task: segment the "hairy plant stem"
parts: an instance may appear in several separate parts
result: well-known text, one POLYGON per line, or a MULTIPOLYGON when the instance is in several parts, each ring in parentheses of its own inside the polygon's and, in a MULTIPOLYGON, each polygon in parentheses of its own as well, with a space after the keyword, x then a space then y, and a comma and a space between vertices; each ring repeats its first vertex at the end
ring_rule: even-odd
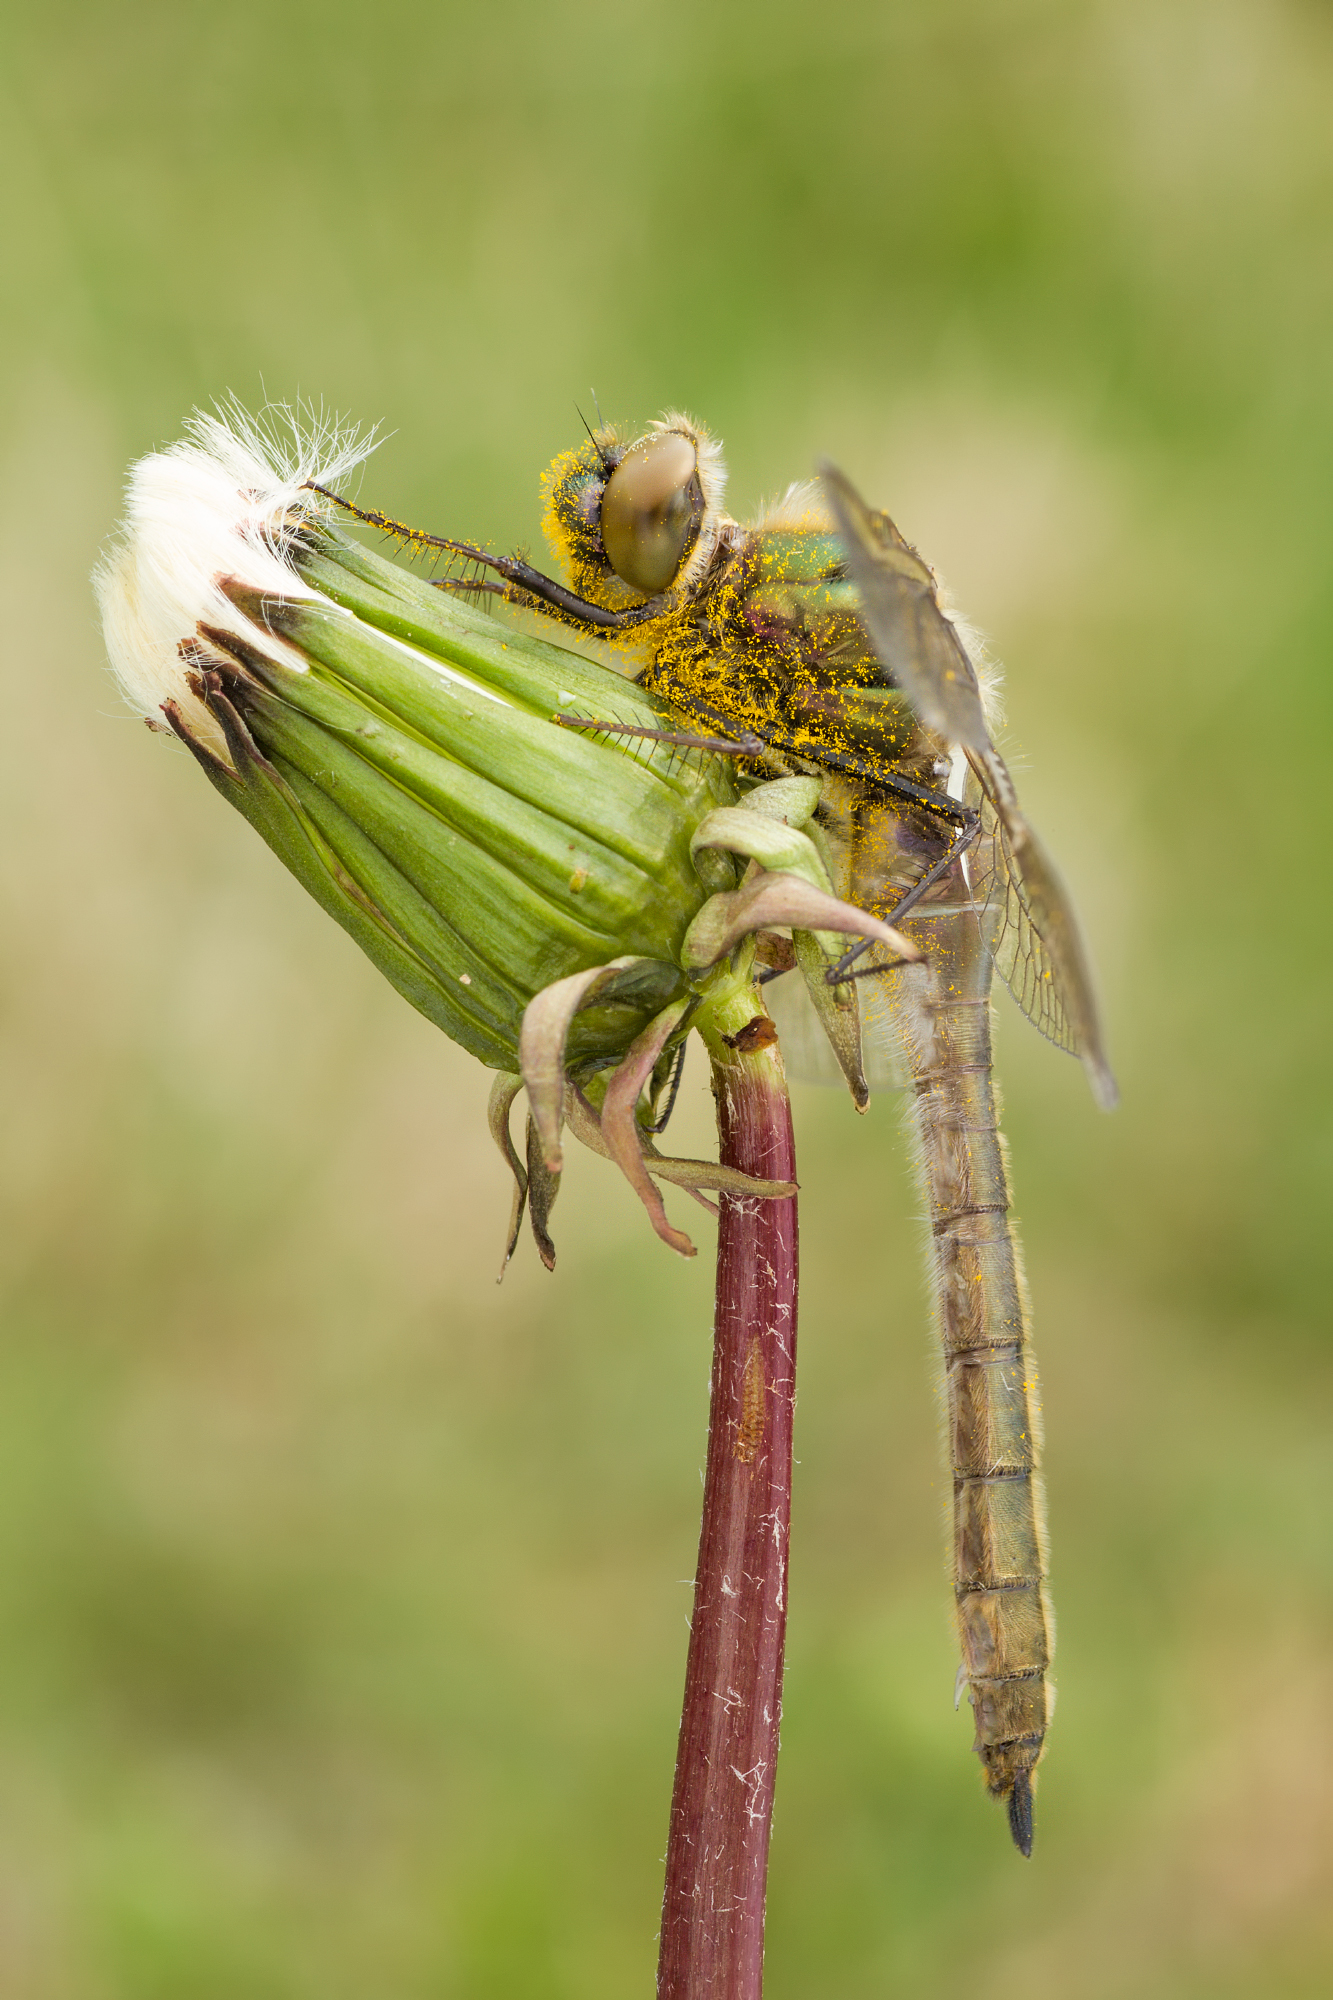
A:
MULTIPOLYGON (((750 1200, 723 1195, 720 1202, 713 1370, 703 1514, 667 1857, 658 1978, 658 2000, 759 2000, 762 1984, 765 1897, 778 1739, 786 1621, 797 1300, 797 1200, 750 1200)), ((754 1176, 794 1180, 794 1146, 787 1089, 777 1044, 746 1049, 769 1025, 752 987, 739 984, 715 1001, 700 1027, 711 1054, 721 1161, 754 1176)))

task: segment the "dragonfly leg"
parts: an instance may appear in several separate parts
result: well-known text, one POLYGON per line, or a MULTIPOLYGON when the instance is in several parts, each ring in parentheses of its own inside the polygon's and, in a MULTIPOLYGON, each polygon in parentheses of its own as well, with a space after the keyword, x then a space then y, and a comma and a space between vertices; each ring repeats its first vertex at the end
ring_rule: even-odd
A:
MULTIPOLYGON (((499 557, 472 544, 419 531, 375 509, 366 509, 312 480, 307 486, 358 520, 397 539, 412 553, 434 550, 456 554, 497 572, 516 593, 516 602, 534 598, 575 624, 613 630, 625 629, 661 615, 661 598, 652 598, 619 612, 584 600, 519 557, 499 557)), ((442 590, 459 588, 456 578, 432 579, 432 586, 442 590)))
MULTIPOLYGON (((968 817, 958 826, 948 849, 900 899, 886 915, 884 921, 894 926, 920 902, 929 889, 942 879, 974 842, 980 829, 980 816, 969 809, 960 808, 968 817)), ((826 975, 827 983, 834 984, 894 969, 888 965, 865 968, 859 972, 851 970, 857 958, 869 948, 869 940, 860 940, 850 948, 826 975)))
MULTIPOLYGON (((761 732, 746 732, 747 740, 759 742, 767 755, 794 760, 799 766, 817 773, 833 773, 860 784, 875 796, 900 799, 927 811, 974 836, 979 819, 975 811, 958 800, 906 778, 874 759, 834 748, 815 739, 801 740, 766 728, 761 732)), ((723 729, 732 727, 732 718, 722 709, 699 700, 686 689, 678 696, 673 691, 671 674, 647 670, 638 677, 640 683, 669 703, 723 729)))
POLYGON ((975 811, 949 795, 932 790, 856 754, 834 750, 818 744, 803 745, 797 741, 770 734, 763 739, 769 751, 797 758, 807 764, 855 780, 876 796, 900 799, 931 813, 955 827, 974 833, 979 820, 975 811))
POLYGON ((366 525, 377 529, 401 543, 412 553, 431 549, 451 553, 458 553, 483 562, 490 560, 485 553, 468 544, 436 536, 426 531, 417 529, 379 510, 365 508, 315 481, 308 481, 307 489, 332 502, 350 516, 366 525))
POLYGON ((682 1080, 687 1046, 687 1042, 682 1040, 675 1055, 664 1107, 653 1122, 642 1128, 654 1137, 665 1130, 674 1110, 682 1080))
POLYGON ((603 734, 616 734, 663 743, 672 746, 743 757, 752 757, 762 753, 764 746, 758 737, 748 736, 739 739, 706 737, 693 732, 671 732, 646 726, 611 722, 556 712, 551 719, 561 726, 603 734))

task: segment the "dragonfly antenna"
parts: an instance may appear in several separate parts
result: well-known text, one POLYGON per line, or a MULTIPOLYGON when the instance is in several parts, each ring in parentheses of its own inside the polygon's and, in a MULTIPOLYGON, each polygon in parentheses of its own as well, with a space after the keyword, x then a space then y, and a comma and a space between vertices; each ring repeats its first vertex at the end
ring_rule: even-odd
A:
MULTIPOLYGON (((613 469, 606 453, 579 406, 575 404, 576 411, 597 453, 604 471, 608 473, 613 469)), ((605 428, 597 402, 595 392, 592 392, 601 427, 605 428)))

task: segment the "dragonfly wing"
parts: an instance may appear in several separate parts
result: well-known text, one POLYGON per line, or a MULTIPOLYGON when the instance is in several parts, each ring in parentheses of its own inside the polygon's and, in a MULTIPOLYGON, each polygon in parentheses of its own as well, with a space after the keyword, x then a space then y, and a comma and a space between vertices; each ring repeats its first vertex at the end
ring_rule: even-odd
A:
POLYGON ((905 690, 922 721, 949 741, 978 752, 991 746, 975 671, 954 627, 940 608, 934 575, 885 514, 871 511, 842 472, 826 462, 819 471, 845 556, 848 572, 861 597, 863 618, 879 656, 905 690))
MULTIPOLYGON (((901 1090, 907 1088, 907 1069, 900 1035, 892 1009, 895 979, 901 977, 901 968, 894 968, 877 977, 860 978, 857 982, 861 1021, 863 1065, 865 1076, 872 1090, 901 1090)), ((888 956, 883 947, 875 947, 862 963, 873 963, 888 956)))
MULTIPOLYGON (((764 1002, 778 1029, 784 1064, 789 1076, 806 1083, 847 1089, 847 1080, 834 1055, 799 973, 794 971, 764 985, 764 1002)), ((903 1088, 904 1077, 887 1003, 886 983, 886 979, 864 979, 857 982, 861 1016, 863 1072, 872 1093, 903 1088)))
POLYGON ((839 469, 825 463, 821 477, 851 577, 861 597, 861 614, 877 653, 928 727, 966 751, 982 791, 982 830, 968 862, 974 898, 982 912, 983 931, 1000 975, 1028 1017, 1050 1040, 1083 1060, 1096 1101, 1108 1109, 1118 1095, 1105 1055, 1090 974, 1077 922, 1055 869, 1018 806, 1012 780, 988 733, 976 673, 956 630, 940 608, 933 574, 885 514, 872 511, 839 469))
POLYGON ((1017 805, 1010 775, 996 751, 990 749, 971 760, 982 786, 980 835, 965 860, 973 898, 980 912, 983 934, 999 973, 1025 1015, 1048 1039, 1082 1059, 1095 1100, 1104 1110, 1113 1108, 1119 1096, 1106 1056, 1091 975, 1077 919, 1052 861, 1017 805))

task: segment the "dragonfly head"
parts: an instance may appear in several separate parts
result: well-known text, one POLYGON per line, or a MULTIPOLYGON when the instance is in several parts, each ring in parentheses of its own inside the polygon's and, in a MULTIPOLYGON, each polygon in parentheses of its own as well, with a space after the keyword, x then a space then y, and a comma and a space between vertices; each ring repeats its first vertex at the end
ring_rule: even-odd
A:
POLYGON ((613 427, 599 428, 583 445, 558 457, 544 477, 547 499, 544 530, 563 563, 572 590, 590 601, 618 609, 689 583, 705 568, 717 542, 724 477, 720 448, 701 426, 676 413, 667 413, 642 437, 627 443, 613 427))

